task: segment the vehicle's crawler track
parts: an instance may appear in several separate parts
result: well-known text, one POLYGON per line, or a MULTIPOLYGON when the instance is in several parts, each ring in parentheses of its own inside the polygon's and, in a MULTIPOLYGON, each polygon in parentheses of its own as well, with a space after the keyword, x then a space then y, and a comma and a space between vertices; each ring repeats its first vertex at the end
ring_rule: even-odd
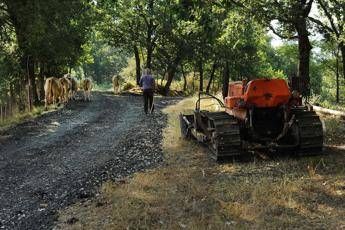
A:
POLYGON ((313 155, 318 154, 322 151, 323 147, 323 128, 322 123, 318 115, 313 111, 307 111, 303 109, 295 109, 292 111, 295 116, 297 123, 299 131, 299 144, 298 155, 313 155))
POLYGON ((209 145, 213 153, 213 157, 217 160, 221 160, 225 158, 233 156, 240 155, 241 151, 241 144, 240 129, 238 124, 237 119, 231 116, 225 112, 214 112, 206 114, 210 122, 210 126, 212 130, 211 140, 209 145))

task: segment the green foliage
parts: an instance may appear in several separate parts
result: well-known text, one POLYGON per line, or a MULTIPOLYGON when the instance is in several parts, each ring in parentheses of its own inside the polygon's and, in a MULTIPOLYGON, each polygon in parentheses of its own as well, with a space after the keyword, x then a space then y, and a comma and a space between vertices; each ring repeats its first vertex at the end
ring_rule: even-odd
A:
MULTIPOLYGON (((160 78, 166 78, 161 82, 167 84, 171 70, 175 71, 174 80, 182 82, 182 68, 175 68, 174 65, 181 65, 185 74, 196 72, 196 78, 200 78, 200 67, 198 63, 201 62, 205 77, 203 81, 209 78, 213 63, 217 64, 214 81, 218 82, 222 80, 221 69, 225 61, 229 61, 231 79, 236 80, 247 78, 251 79, 259 77, 278 78, 286 78, 297 74, 299 58, 298 47, 295 43, 289 43, 277 48, 271 47, 266 28, 271 20, 278 19, 277 29, 286 36, 294 36, 297 28, 292 27, 290 22, 298 20, 294 11, 302 6, 289 0, 279 2, 264 10, 265 1, 238 2, 238 4, 226 3, 219 1, 208 2, 200 1, 182 1, 154 2, 154 9, 149 16, 146 6, 151 1, 127 1, 123 0, 113 4, 109 1, 103 1, 107 3, 106 10, 108 30, 105 31, 112 44, 130 50, 132 46, 147 47, 147 26, 145 18, 153 20, 155 27, 155 45, 153 65, 154 71, 160 78), (254 15, 243 8, 242 2, 245 6, 256 7, 261 10, 254 15), (285 17, 290 23, 284 22, 285 17)), ((322 83, 322 71, 319 61, 313 55, 310 62, 311 89, 313 94, 320 94, 322 83)), ((132 58, 126 68, 121 71, 123 75, 133 79, 136 73, 136 64, 132 58)), ((141 49, 141 61, 145 61, 146 51, 141 49)), ((194 90, 197 90, 197 83, 193 80, 194 90)))
POLYGON ((339 107, 331 104, 336 103, 336 92, 338 86, 339 88, 339 100, 340 104, 344 103, 345 87, 344 88, 345 78, 341 77, 342 69, 342 65, 340 65, 339 55, 337 58, 337 52, 338 52, 336 43, 330 42, 328 41, 324 42, 322 41, 316 44, 319 48, 318 52, 313 55, 314 61, 311 63, 312 73, 314 73, 314 78, 313 85, 319 88, 313 93, 315 94, 314 101, 329 108, 335 108, 339 107), (337 63, 338 65, 339 85, 337 86, 336 76, 337 74, 337 63), (338 57, 338 63, 336 62, 338 57))
MULTIPOLYGON (((32 61, 34 80, 39 80, 46 76, 60 76, 68 71, 79 79, 90 77, 102 88, 110 86, 112 76, 120 74, 126 82, 131 82, 140 76, 140 70, 145 66, 151 66, 154 74, 167 91, 170 87, 186 90, 192 93, 209 84, 214 89, 219 89, 223 81, 228 77, 233 80, 260 78, 287 78, 299 73, 301 61, 301 50, 299 45, 290 41, 298 34, 307 39, 313 22, 317 26, 315 31, 323 34, 325 39, 317 43, 313 43, 314 49, 310 58, 310 82, 312 95, 320 95, 320 101, 334 101, 336 84, 336 61, 341 61, 342 52, 335 53, 344 41, 342 22, 344 17, 343 5, 337 5, 339 1, 319 0, 314 1, 323 16, 317 19, 307 18, 312 1, 303 1, 283 0, 274 2, 266 0, 211 1, 187 0, 172 1, 134 0, 101 0, 97 1, 81 0, 67 1, 45 0, 5 0, 0 2, 0 76, 0 100, 7 98, 11 87, 16 85, 23 91, 25 87, 28 69, 28 57, 32 61), (273 48, 267 32, 270 27, 276 33, 290 40, 279 47, 273 48), (225 76, 223 72, 229 65, 229 76, 225 76), (336 28, 331 27, 334 20, 336 28), (184 84, 185 76, 188 83, 184 84)), ((344 89, 342 77, 340 83, 341 101, 344 89)), ((338 72, 343 73, 344 67, 338 62, 338 72)))
POLYGON ((124 51, 119 48, 109 46, 107 42, 97 34, 89 41, 88 48, 89 46, 88 58, 88 62, 84 62, 82 66, 84 71, 85 76, 90 77, 99 84, 106 83, 111 83, 112 76, 119 74, 122 69, 126 66, 127 62, 128 54, 124 51))
POLYGON ((127 66, 121 70, 120 75, 121 76, 125 79, 134 81, 135 80, 136 70, 136 65, 134 57, 127 59, 127 66))
MULTIPOLYGON (((84 48, 95 20, 94 5, 87 0, 62 1, 48 0, 4 0, 0 2, 0 29, 2 33, 0 39, 0 106, 4 106, 10 110, 9 114, 12 114, 14 108, 18 107, 21 112, 25 109, 28 96, 34 104, 38 104, 44 98, 44 77, 56 76, 60 76, 79 64, 85 52, 84 48), (26 85, 30 81, 31 86, 29 89, 26 85)), ((26 107, 31 108, 31 104, 26 107)))
POLYGON ((335 41, 336 44, 344 46, 345 40, 345 30, 344 26, 345 16, 345 5, 343 1, 323 0, 316 0, 317 7, 319 11, 323 17, 321 18, 317 18, 310 16, 309 18, 315 25, 319 32, 323 34, 326 39, 330 41, 331 40, 335 41))
POLYGON ((259 77, 270 78, 270 79, 275 78, 283 79, 287 80, 286 77, 286 76, 283 71, 284 70, 277 70, 273 69, 270 65, 269 67, 262 70, 261 71, 259 77))
POLYGON ((283 71, 286 76, 291 76, 296 75, 297 71, 297 67, 298 63, 297 58, 298 60, 298 49, 297 44, 293 43, 289 43, 284 45, 283 45, 276 48, 272 51, 270 55, 269 60, 273 67, 273 68, 278 69, 283 71))
POLYGON ((10 89, 10 86, 19 81, 20 80, 20 76, 22 73, 19 63, 19 55, 16 49, 14 41, 12 40, 13 41, 8 41, 8 43, 4 45, 0 51, 0 105, 5 102, 6 98, 8 97, 8 93, 10 89))
POLYGON ((10 19, 9 22, 14 27, 19 50, 25 58, 29 56, 34 59, 47 64, 48 66, 52 66, 57 70, 59 66, 64 67, 68 66, 72 67, 76 64, 84 52, 83 47, 87 40, 93 21, 93 13, 92 9, 93 5, 83 0, 78 0, 70 2, 64 1, 61 2, 52 0, 36 0, 29 3, 23 0, 9 0, 5 2, 10 19))

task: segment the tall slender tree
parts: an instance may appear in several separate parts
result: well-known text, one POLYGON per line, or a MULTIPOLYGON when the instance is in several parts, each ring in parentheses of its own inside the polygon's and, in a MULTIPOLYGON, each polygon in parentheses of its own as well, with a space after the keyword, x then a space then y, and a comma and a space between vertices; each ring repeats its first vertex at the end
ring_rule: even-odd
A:
POLYGON ((324 18, 317 18, 310 16, 308 18, 317 25, 326 38, 326 39, 335 41, 338 47, 341 54, 342 61, 343 76, 345 80, 345 4, 343 1, 333 0, 316 0, 317 6, 323 17, 324 18))

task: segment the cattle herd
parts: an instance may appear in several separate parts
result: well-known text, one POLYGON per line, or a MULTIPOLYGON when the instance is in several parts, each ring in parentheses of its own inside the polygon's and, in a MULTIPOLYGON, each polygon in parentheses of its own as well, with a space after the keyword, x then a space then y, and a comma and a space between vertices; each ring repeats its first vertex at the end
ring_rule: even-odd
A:
POLYGON ((92 81, 89 79, 85 79, 81 80, 80 84, 78 84, 77 80, 69 75, 71 74, 65 74, 62 78, 58 78, 52 77, 46 79, 44 87, 45 95, 45 108, 47 109, 48 105, 52 104, 54 105, 63 103, 67 103, 70 100, 74 100, 77 92, 79 88, 84 91, 84 101, 90 101, 91 99, 92 81))
MULTIPOLYGON (((69 74, 65 74, 62 78, 51 77, 46 79, 44 87, 45 95, 45 109, 47 109, 49 104, 58 105, 62 103, 66 104, 71 100, 76 100, 76 94, 78 90, 82 90, 84 93, 84 101, 91 101, 91 91, 93 86, 90 78, 83 79, 79 82, 69 74)), ((119 94, 120 90, 120 84, 121 78, 118 74, 112 78, 113 90, 115 94, 119 94)))

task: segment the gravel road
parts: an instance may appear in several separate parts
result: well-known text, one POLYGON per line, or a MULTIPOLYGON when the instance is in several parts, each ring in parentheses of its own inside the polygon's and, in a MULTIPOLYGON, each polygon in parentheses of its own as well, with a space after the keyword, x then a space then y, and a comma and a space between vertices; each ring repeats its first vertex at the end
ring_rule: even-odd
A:
POLYGON ((166 118, 158 109, 175 102, 179 99, 165 98, 156 99, 157 110, 154 116, 144 116, 141 105, 142 101, 141 97, 131 96, 114 96, 110 94, 95 92, 91 102, 76 101, 71 103, 63 109, 45 114, 38 118, 16 126, 0 134, 0 229, 51 229, 56 219, 57 211, 81 199, 86 199, 97 194, 97 187, 106 180, 118 180, 135 172, 158 165, 163 162, 161 146, 162 130, 166 124, 166 118))

